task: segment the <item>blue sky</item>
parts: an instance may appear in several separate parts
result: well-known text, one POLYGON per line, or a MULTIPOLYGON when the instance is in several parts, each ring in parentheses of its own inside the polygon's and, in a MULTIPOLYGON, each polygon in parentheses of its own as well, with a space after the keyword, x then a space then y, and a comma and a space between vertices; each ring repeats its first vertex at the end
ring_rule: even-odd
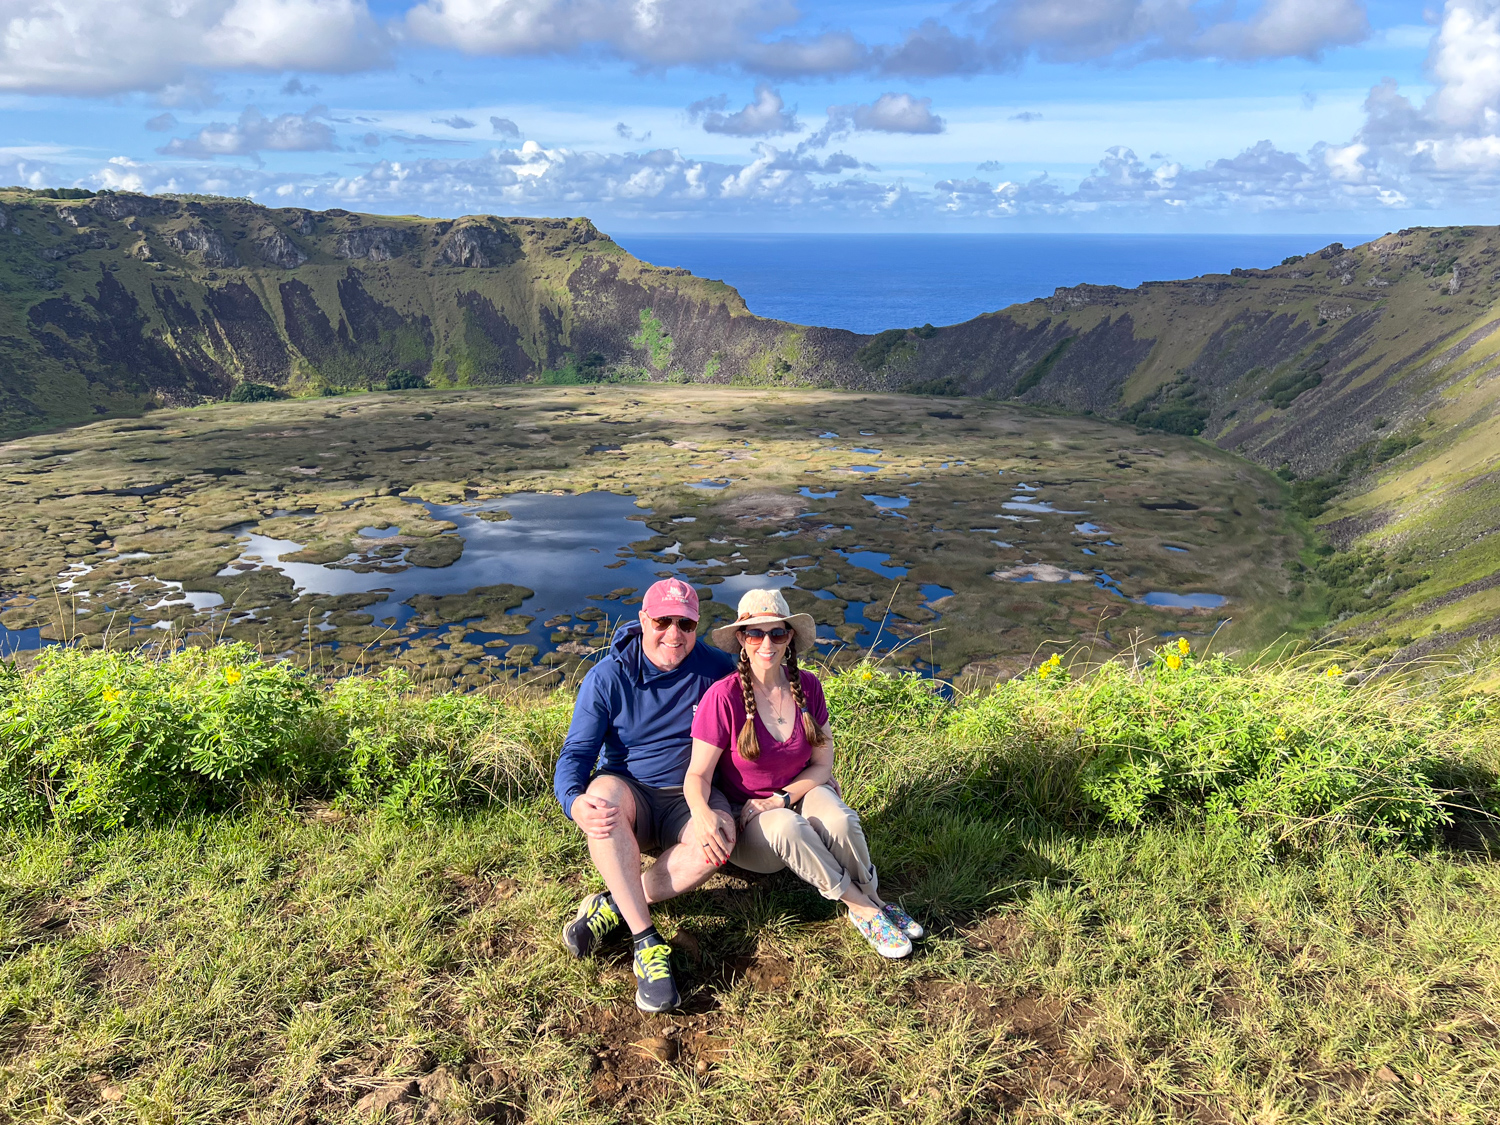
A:
POLYGON ((0 183, 215 192, 276 204, 429 214, 586 214, 613 230, 1316 231, 1495 221, 1500 165, 1500 0, 1448 0, 1428 5, 1380 0, 983 0, 957 4, 755 0, 0 0, 0 183))

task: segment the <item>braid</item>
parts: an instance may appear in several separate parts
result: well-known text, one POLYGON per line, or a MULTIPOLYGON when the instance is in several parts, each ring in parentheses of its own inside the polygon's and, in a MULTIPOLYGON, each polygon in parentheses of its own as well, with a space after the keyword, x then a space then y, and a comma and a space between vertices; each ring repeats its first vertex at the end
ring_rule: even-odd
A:
POLYGON ((736 748, 741 757, 751 762, 759 758, 760 749, 754 727, 754 720, 757 709, 751 676, 749 660, 743 649, 737 665, 737 672, 741 688, 746 716, 738 735, 736 748))
POLYGON ((813 746, 823 745, 825 739, 824 732, 814 721, 808 710, 796 654, 796 642, 794 638, 789 644, 785 661, 786 668, 793 697, 800 714, 803 730, 808 743, 813 746))

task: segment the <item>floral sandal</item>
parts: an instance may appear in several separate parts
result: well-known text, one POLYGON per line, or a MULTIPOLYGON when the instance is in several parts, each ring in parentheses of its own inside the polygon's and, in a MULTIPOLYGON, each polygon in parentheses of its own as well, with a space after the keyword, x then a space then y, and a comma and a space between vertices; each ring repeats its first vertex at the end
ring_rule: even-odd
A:
POLYGON ((912 952, 912 945, 909 939, 893 925, 885 912, 878 912, 867 919, 861 919, 851 912, 847 915, 850 921, 881 956, 890 959, 904 958, 912 952))
POLYGON ((895 928, 911 940, 917 940, 926 936, 925 928, 900 907, 894 904, 887 903, 882 906, 882 912, 895 928))

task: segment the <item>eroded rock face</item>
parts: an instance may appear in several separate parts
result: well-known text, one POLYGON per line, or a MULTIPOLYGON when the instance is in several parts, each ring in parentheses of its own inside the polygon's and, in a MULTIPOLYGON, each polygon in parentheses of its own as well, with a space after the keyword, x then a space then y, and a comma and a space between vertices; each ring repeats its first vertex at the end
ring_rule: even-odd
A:
POLYGON ((186 254, 198 254, 206 265, 229 267, 239 265, 239 260, 233 248, 217 230, 200 224, 175 231, 169 237, 170 244, 181 253, 186 254))
POLYGON ((446 265, 474 268, 485 268, 504 264, 518 256, 515 239, 507 233, 479 224, 459 226, 450 232, 441 243, 438 256, 439 262, 446 265))
POLYGON ((255 246, 261 257, 269 264, 282 269, 295 269, 307 260, 307 255, 281 230, 273 230, 256 241, 255 246))
POLYGON ((141 216, 172 216, 179 213, 180 205, 177 200, 129 193, 117 193, 96 196, 88 205, 97 215, 110 220, 141 216))
POLYGON ((412 239, 408 232, 397 229, 378 227, 360 227, 340 234, 335 245, 335 253, 340 257, 353 260, 364 259, 375 261, 388 261, 400 256, 408 247, 412 239))

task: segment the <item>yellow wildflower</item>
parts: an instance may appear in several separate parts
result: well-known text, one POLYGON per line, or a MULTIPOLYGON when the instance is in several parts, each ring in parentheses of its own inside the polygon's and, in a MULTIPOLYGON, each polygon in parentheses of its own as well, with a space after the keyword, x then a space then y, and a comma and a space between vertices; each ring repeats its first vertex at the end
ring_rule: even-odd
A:
POLYGON ((1277 741, 1286 741, 1287 735, 1286 729, 1282 726, 1279 726, 1275 729, 1274 736, 1277 741))
POLYGON ((1046 679, 1052 669, 1052 665, 1045 663, 1038 668, 1037 673, 1038 679, 1046 679))
POLYGON ((1054 653, 1047 662, 1051 667, 1055 668, 1059 666, 1061 661, 1060 654, 1054 653))
POLYGON ((114 704, 121 698, 122 694, 118 689, 112 688, 107 688, 102 694, 103 701, 107 704, 114 704))
POLYGON ((1181 668, 1183 662, 1180 656, 1175 653, 1167 656, 1166 663, 1169 669, 1175 671, 1181 668))
POLYGON ((1179 653, 1185 656, 1189 654, 1191 646, 1186 637, 1178 637, 1177 646, 1179 653))
POLYGON ((241 670, 237 668, 230 668, 225 673, 225 679, 228 684, 232 685, 237 683, 243 678, 243 674, 241 670))
POLYGON ((1345 673, 1336 663, 1325 670, 1324 674, 1325 678, 1331 679, 1343 676, 1345 673))
POLYGON ((867 669, 862 672, 862 680, 867 681, 873 679, 873 673, 867 669))

